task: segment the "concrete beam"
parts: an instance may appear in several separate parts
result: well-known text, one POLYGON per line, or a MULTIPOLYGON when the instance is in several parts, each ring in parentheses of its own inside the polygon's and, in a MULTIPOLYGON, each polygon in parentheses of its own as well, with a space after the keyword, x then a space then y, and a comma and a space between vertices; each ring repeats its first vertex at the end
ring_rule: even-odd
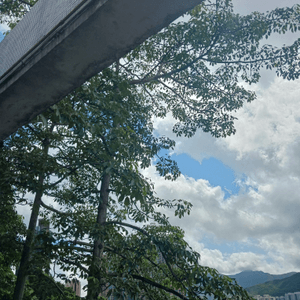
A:
MULTIPOLYGON (((2 70, 0 58, 0 140, 4 139, 50 106, 56 103, 84 82, 136 47, 150 36, 156 33, 185 12, 202 2, 202 0, 73 0, 74 7, 46 34, 42 34, 37 40, 30 41, 34 45, 24 46, 26 53, 20 53, 7 64, 4 56, 9 56, 9 51, 23 45, 18 45, 18 39, 13 37, 19 25, 25 29, 20 31, 25 36, 24 43, 26 43, 26 38, 34 34, 34 30, 42 25, 43 16, 49 16, 49 11, 43 11, 43 15, 38 18, 35 6, 25 17, 29 20, 36 20, 31 29, 22 24, 24 18, 0 44, 0 50, 2 61, 2 70)), ((50 0, 40 0, 37 4, 42 3, 51 3, 52 9, 57 3, 57 10, 60 4, 72 1, 50 0)))

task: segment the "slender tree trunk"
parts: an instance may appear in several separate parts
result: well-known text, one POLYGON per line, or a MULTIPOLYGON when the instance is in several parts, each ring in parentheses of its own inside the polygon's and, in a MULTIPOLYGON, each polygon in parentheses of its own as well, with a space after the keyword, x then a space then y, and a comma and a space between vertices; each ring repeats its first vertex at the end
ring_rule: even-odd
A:
MULTIPOLYGON (((92 300, 97 299, 101 290, 101 269, 100 271, 101 266, 100 261, 103 253, 104 245, 102 236, 102 232, 100 232, 100 235, 95 239, 94 244, 93 252, 92 261, 89 272, 89 277, 92 278, 88 280, 88 289, 87 300, 92 300), (93 278, 97 279, 94 282, 93 278)), ((107 215, 107 208, 109 196, 109 189, 110 175, 105 173, 102 180, 101 185, 100 194, 100 198, 96 223, 96 227, 99 228, 105 224, 107 215)))
MULTIPOLYGON (((24 293, 25 285, 27 277, 27 273, 29 268, 29 263, 32 250, 34 242, 35 232, 38 217, 42 199, 43 191, 43 187, 45 176, 45 172, 42 170, 39 175, 38 183, 38 187, 36 192, 31 214, 30 220, 28 228, 27 233, 25 244, 23 250, 19 268, 18 271, 16 285, 14 291, 13 300, 22 300, 24 293)), ((43 158, 44 156, 45 160, 48 153, 49 145, 49 140, 45 139, 43 142, 44 149, 44 153, 43 158)))

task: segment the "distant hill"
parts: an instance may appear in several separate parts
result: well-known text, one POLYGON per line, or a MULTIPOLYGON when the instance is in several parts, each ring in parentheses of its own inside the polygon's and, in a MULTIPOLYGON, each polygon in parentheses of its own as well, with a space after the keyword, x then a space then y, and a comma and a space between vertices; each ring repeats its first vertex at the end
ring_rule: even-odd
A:
POLYGON ((295 274, 296 274, 296 272, 292 272, 284 274, 278 275, 274 275, 260 271, 243 271, 243 272, 233 275, 228 275, 228 277, 233 278, 235 278, 238 284, 244 288, 252 287, 252 286, 264 283, 270 281, 287 278, 295 274))
POLYGON ((300 290, 300 273, 295 273, 294 275, 287 277, 287 278, 270 281, 250 287, 246 288, 246 289, 250 295, 254 296, 255 295, 261 295, 268 294, 272 296, 284 296, 286 292, 287 293, 299 292, 300 290))

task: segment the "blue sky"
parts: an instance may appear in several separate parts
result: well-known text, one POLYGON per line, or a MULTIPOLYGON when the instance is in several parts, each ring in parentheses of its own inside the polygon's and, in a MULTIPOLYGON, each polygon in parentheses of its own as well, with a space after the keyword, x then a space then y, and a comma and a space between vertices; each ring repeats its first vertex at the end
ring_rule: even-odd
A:
POLYGON ((227 241, 215 240, 213 237, 209 236, 204 236, 201 240, 202 244, 203 242, 207 248, 221 251, 225 255, 226 255, 238 252, 243 252, 247 251, 254 252, 258 254, 267 255, 267 252, 256 245, 255 240, 251 240, 243 243, 235 241, 227 241))
POLYGON ((160 152, 160 155, 167 154, 171 155, 172 159, 177 162, 179 168, 181 173, 185 176, 190 177, 196 180, 201 179, 207 180, 211 186, 215 187, 220 186, 225 194, 223 199, 226 199, 232 195, 238 194, 240 190, 240 186, 236 183, 236 175, 233 169, 226 165, 220 160, 214 157, 205 158, 200 162, 188 154, 184 153, 177 154, 172 152, 168 153, 168 152, 164 150, 160 152))
POLYGON ((238 194, 240 187, 236 184, 235 179, 236 181, 235 173, 232 169, 224 164, 219 160, 213 157, 207 159, 203 159, 201 163, 190 156, 186 153, 177 155, 175 154, 171 156, 177 163, 179 167, 182 174, 191 177, 195 179, 207 179, 212 186, 220 186, 225 194, 225 200, 231 195, 238 194))

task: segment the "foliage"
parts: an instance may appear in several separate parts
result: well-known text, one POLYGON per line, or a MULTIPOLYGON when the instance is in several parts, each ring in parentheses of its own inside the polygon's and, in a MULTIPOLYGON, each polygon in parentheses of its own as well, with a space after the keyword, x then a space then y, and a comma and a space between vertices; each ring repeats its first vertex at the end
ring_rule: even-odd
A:
POLYGON ((51 276, 40 271, 38 271, 33 274, 29 276, 28 288, 32 289, 31 300, 35 297, 39 300, 77 300, 81 297, 76 296, 74 292, 71 288, 67 288, 61 283, 54 280, 51 276))
MULTIPOLYGON (((0 149, 1 153, 0 167, 1 171, 0 182, 0 213, 1 217, 0 232, 0 298, 8 300, 13 298, 13 292, 16 281, 16 277, 11 268, 17 269, 20 261, 24 240, 26 233, 26 228, 21 216, 17 214, 15 207, 15 203, 24 203, 25 199, 23 193, 26 192, 25 185, 25 181, 29 179, 32 184, 30 187, 34 188, 35 183, 34 180, 35 174, 30 174, 34 164, 40 161, 40 155, 26 156, 26 150, 30 149, 28 140, 24 141, 26 149, 20 147, 21 143, 15 143, 9 148, 9 141, 5 142, 0 149), (12 151, 14 155, 8 155, 12 151), (18 166, 16 169, 12 167, 18 166), (30 160, 26 158, 33 158, 30 160)), ((46 299, 51 299, 55 300, 64 299, 75 299, 75 294, 56 281, 42 270, 51 264, 44 251, 36 250, 32 255, 32 261, 30 270, 28 270, 29 280, 26 285, 23 300, 46 299)), ((45 235, 41 235, 36 238, 43 238, 44 247, 46 246, 45 239, 45 235)), ((29 187, 27 191, 33 191, 29 187)))
POLYGON ((283 34, 288 31, 294 32, 300 29, 299 17, 300 6, 296 5, 291 8, 276 9, 266 14, 255 12, 246 16, 237 15, 233 12, 232 1, 222 0, 215 3, 206 2, 194 8, 187 16, 190 20, 173 23, 161 32, 151 37, 125 57, 120 64, 120 71, 125 73, 130 83, 139 85, 144 93, 152 103, 157 116, 165 116, 167 112, 172 112, 173 117, 178 121, 172 130, 178 135, 192 136, 198 127, 216 137, 223 137, 235 133, 233 112, 240 108, 244 102, 252 102, 256 97, 254 92, 245 88, 242 81, 250 85, 258 82, 261 68, 276 70, 277 75, 289 79, 295 79, 299 77, 299 38, 290 46, 284 46, 280 48, 263 43, 272 33, 283 34))
MULTIPOLYGON (((42 206, 54 214, 51 221, 60 232, 52 234, 57 242, 46 242, 47 235, 41 244, 46 252, 64 269, 75 273, 80 272, 82 276, 94 282, 100 287, 112 285, 122 293, 147 291, 147 296, 156 294, 156 299, 165 299, 171 292, 182 296, 174 287, 185 290, 188 286, 191 300, 198 296, 200 280, 199 275, 203 279, 203 270, 207 275, 206 282, 203 286, 203 293, 212 293, 221 298, 225 295, 216 289, 207 289, 210 285, 210 276, 216 279, 215 287, 219 286, 228 294, 241 292, 237 286, 223 280, 215 271, 208 268, 201 268, 198 263, 198 255, 191 250, 186 249, 187 245, 183 240, 183 233, 169 224, 165 215, 156 209, 160 207, 172 208, 180 218, 192 208, 188 202, 181 200, 163 200, 155 197, 153 186, 140 174, 137 162, 142 167, 149 167, 152 157, 162 149, 173 147, 173 142, 165 138, 157 138, 152 134, 153 128, 148 114, 150 109, 141 101, 136 101, 133 90, 129 95, 126 88, 123 95, 112 93, 111 101, 105 101, 110 98, 111 80, 104 86, 105 77, 116 78, 108 69, 100 76, 79 89, 70 96, 69 100, 60 103, 59 112, 53 108, 33 123, 19 130, 17 134, 6 141, 7 150, 6 155, 17 166, 16 162, 23 166, 26 161, 31 162, 24 165, 33 173, 22 170, 14 184, 34 193, 38 186, 40 173, 43 169, 43 193, 54 198, 63 208, 58 211, 42 202, 42 206), (103 174, 110 174, 110 189, 114 196, 110 198, 106 222, 102 224, 95 221, 95 210, 102 202, 99 184, 103 178, 103 174), (91 265, 93 242, 100 238, 104 245, 103 254, 100 258, 98 277, 91 277, 90 271, 84 267, 91 265), (141 223, 152 219, 161 226, 149 229, 147 234, 129 234, 127 229, 130 225, 123 225, 126 219, 141 223), (166 256, 167 267, 159 266, 151 271, 149 264, 156 263, 158 251, 166 256), (80 247, 84 238, 88 238, 90 246, 80 247), (44 149, 45 139, 49 148, 45 155, 44 149), (161 284, 163 278, 168 279, 165 285, 161 284), (54 174, 58 178, 54 181, 50 179, 54 174), (179 257, 175 264, 173 257, 179 257), (130 267, 134 272, 127 272, 130 267), (134 286, 141 286, 137 291, 134 286), (29 147, 28 140, 32 141, 29 147), (179 274, 183 279, 178 279, 179 274)), ((177 168, 159 165, 159 168, 172 179, 179 175, 177 168)), ((121 91, 123 82, 121 77, 114 88, 121 91)), ((35 273, 39 272, 38 264, 34 263, 35 273)))
MULTIPOLYGON (((16 267, 21 257, 22 245, 23 240, 22 237, 26 232, 26 228, 20 215, 18 215, 15 209, 15 200, 13 196, 13 190, 11 185, 13 174, 10 169, 10 167, 5 157, 1 156, 0 159, 0 168, 1 172, 0 179, 0 214, 1 218, 0 229, 0 299, 10 299, 14 286, 15 280, 15 276, 12 270, 12 267, 16 267)), ((0 153, 3 153, 3 145, 0 149, 0 153)))
POLYGON ((6 262, 2 253, 0 251, 0 298, 3 299, 10 299, 10 297, 12 296, 13 288, 14 290, 15 277, 12 270, 11 270, 10 266, 7 266, 6 262))
POLYGON ((213 295, 218 299, 223 299, 238 294, 247 298, 246 294, 228 278, 224 278, 213 269, 199 265, 199 254, 193 251, 183 239, 183 232, 179 228, 171 226, 145 226, 143 229, 132 226, 137 232, 128 234, 127 230, 130 224, 120 224, 125 234, 110 235, 110 239, 106 245, 106 254, 104 257, 107 268, 105 271, 105 282, 114 287, 114 291, 120 293, 129 293, 137 299, 143 299, 143 297, 147 297, 151 299, 164 299, 173 297, 184 299, 197 299, 204 298, 208 295, 213 295))
MULTIPOLYGON (((15 204, 13 199, 9 197, 7 193, 5 198, 4 196, 5 188, 1 183, 0 202, 0 214, 1 218, 0 229, 0 252, 3 258, 2 262, 6 264, 6 266, 15 266, 19 262, 22 249, 22 244, 23 240, 22 236, 24 236, 26 232, 26 229, 21 216, 17 214, 14 205, 15 204)), ((10 192, 9 187, 8 188, 8 192, 10 192)))
POLYGON ((3 0, 1 1, 0 12, 0 21, 1 23, 5 23, 12 29, 17 23, 30 9, 37 1, 38 0, 3 0))

